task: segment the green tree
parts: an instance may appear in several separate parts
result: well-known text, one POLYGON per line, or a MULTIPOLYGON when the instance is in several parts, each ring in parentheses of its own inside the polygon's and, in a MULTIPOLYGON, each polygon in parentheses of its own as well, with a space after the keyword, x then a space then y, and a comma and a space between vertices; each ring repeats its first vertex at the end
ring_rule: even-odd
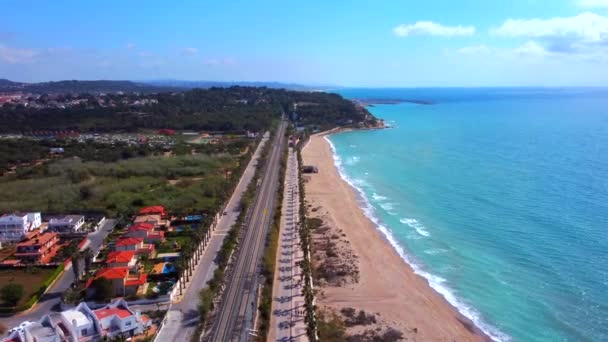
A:
POLYGON ((86 275, 88 275, 91 269, 91 266, 93 258, 93 254, 92 250, 88 247, 83 251, 84 267, 84 271, 86 275))
POLYGON ((13 283, 12 282, 0 288, 0 297, 3 301, 5 303, 11 306, 16 306, 17 304, 22 298, 24 294, 24 288, 21 284, 13 283))
POLYGON ((82 261, 82 255, 78 250, 71 255, 72 261, 72 268, 74 275, 75 280, 77 283, 80 279, 80 278, 82 271, 81 265, 82 261))
POLYGON ((204 321, 206 317, 213 308, 214 291, 210 288, 206 288, 201 290, 199 294, 199 303, 198 308, 201 320, 204 321))

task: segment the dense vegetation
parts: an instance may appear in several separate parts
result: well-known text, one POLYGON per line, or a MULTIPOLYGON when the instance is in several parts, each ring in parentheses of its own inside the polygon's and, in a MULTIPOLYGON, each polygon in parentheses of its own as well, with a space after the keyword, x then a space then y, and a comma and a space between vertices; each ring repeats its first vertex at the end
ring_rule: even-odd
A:
POLYGON ((180 89, 176 87, 169 87, 126 81, 111 81, 107 80, 89 81, 84 81, 70 80, 51 82, 30 83, 14 82, 4 79, 0 79, 0 92, 18 92, 36 93, 40 94, 45 93, 87 93, 130 92, 139 92, 146 93, 166 91, 170 91, 180 89))
POLYGON ((69 158, 28 169, 27 174, 12 175, 0 178, 0 190, 4 195, 0 202, 0 212, 9 212, 15 210, 34 210, 49 213, 61 213, 79 211, 104 212, 111 215, 122 214, 127 215, 142 206, 162 203, 172 211, 177 213, 202 212, 214 211, 227 196, 233 178, 238 178, 240 170, 248 155, 237 156, 228 154, 208 155, 197 154, 184 156, 156 156, 140 157, 112 162, 83 161, 79 158, 69 158), (227 170, 232 171, 228 179, 224 178, 227 170))
MULTIPOLYGON (((161 149, 152 147, 145 145, 131 145, 119 142, 112 144, 99 143, 92 141, 81 143, 71 140, 45 140, 23 139, 2 139, 0 142, 0 173, 12 166, 44 159, 51 157, 50 148, 63 148, 65 152, 61 155, 55 155, 54 157, 70 158, 71 157, 79 157, 86 161, 114 162, 123 159, 146 156, 156 153, 160 153, 161 149)), ((25 170, 20 170, 20 172, 30 172, 25 170)))
POLYGON ((259 131, 267 128, 273 120, 278 119, 281 113, 292 113, 294 103, 298 103, 295 119, 299 125, 310 125, 320 129, 330 128, 340 124, 364 121, 367 112, 336 94, 317 92, 300 92, 277 89, 245 87, 234 87, 228 88, 196 89, 180 93, 164 93, 144 96, 148 99, 156 99, 158 103, 150 103, 144 106, 132 106, 120 104, 115 106, 98 106, 93 102, 69 108, 32 108, 21 105, 4 104, 0 111, 0 132, 11 133, 51 130, 76 130, 84 132, 136 131, 145 128, 165 128, 230 132, 259 131))

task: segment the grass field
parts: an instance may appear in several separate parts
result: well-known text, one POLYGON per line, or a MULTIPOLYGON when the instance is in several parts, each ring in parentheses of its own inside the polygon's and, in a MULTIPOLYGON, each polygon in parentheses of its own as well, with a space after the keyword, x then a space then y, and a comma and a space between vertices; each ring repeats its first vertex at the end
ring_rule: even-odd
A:
POLYGON ((122 214, 128 215, 142 206, 162 204, 170 211, 179 213, 198 212, 215 209, 226 197, 228 182, 224 177, 226 170, 236 170, 244 157, 227 154, 220 154, 211 156, 198 154, 181 156, 154 156, 129 159, 111 163, 91 162, 84 162, 77 158, 64 159, 47 165, 39 166, 25 177, 7 176, 0 178, 0 193, 5 194, 0 201, 0 212, 21 211, 39 211, 47 213, 61 213, 79 211, 102 211, 111 216, 122 214))
MULTIPOLYGON (((17 306, 24 305, 29 299, 52 274, 55 270, 55 268, 26 268, 24 269, 0 269, 0 284, 3 286, 8 283, 13 282, 20 284, 24 287, 24 295, 17 306)), ((0 303, 0 309, 5 304, 0 303)))

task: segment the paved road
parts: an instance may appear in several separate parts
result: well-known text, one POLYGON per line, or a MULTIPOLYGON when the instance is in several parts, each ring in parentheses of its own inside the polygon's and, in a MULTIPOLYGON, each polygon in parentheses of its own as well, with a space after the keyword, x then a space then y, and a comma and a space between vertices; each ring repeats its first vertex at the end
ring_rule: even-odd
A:
MULTIPOLYGON (((74 281, 74 275, 71 269, 63 272, 53 285, 34 307, 26 313, 13 316, 0 318, 0 322, 10 328, 26 320, 33 321, 39 320, 41 317, 54 311, 60 311, 60 303, 62 294, 71 286, 74 281)), ((116 220, 112 219, 107 219, 101 229, 88 235, 90 242, 89 246, 95 255, 100 248, 105 238, 113 229, 116 224, 116 220)))
POLYGON ((295 341, 300 342, 307 342, 305 315, 305 300, 302 294, 303 272, 298 263, 304 259, 304 253, 300 247, 298 230, 299 210, 299 186, 298 177, 299 167, 294 151, 290 148, 287 166, 283 202, 283 209, 280 230, 280 238, 277 256, 273 292, 272 313, 268 341, 287 342, 295 341))
POLYGON ((280 161, 284 145, 286 122, 281 122, 271 149, 261 183, 259 187, 251 215, 239 247, 233 269, 217 313, 211 333, 211 340, 219 342, 236 341, 246 341, 251 339, 249 333, 254 326, 253 321, 257 311, 257 297, 259 280, 260 260, 263 254, 266 238, 272 218, 272 212, 274 208, 278 186, 280 161))
POLYGON ((186 290, 182 297, 180 302, 172 304, 169 310, 164 324, 155 341, 190 341, 196 329, 199 322, 199 315, 197 307, 199 302, 198 294, 212 277, 217 265, 215 261, 216 256, 222 245, 224 238, 236 221, 240 212, 239 206, 242 196, 254 175, 257 166, 257 162, 262 150, 268 139, 268 134, 266 134, 258 146, 243 174, 228 203, 226 209, 227 215, 222 216, 219 221, 216 229, 212 234, 211 238, 203 253, 201 260, 192 275, 190 285, 186 290))

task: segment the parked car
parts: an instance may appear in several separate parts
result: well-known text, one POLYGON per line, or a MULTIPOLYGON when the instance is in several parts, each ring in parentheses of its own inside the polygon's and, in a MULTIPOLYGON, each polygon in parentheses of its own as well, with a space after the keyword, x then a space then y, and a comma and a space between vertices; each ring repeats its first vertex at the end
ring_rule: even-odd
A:
POLYGON ((8 331, 9 334, 13 333, 15 331, 23 332, 24 328, 34 323, 35 322, 29 321, 24 321, 17 326, 13 328, 8 331))

